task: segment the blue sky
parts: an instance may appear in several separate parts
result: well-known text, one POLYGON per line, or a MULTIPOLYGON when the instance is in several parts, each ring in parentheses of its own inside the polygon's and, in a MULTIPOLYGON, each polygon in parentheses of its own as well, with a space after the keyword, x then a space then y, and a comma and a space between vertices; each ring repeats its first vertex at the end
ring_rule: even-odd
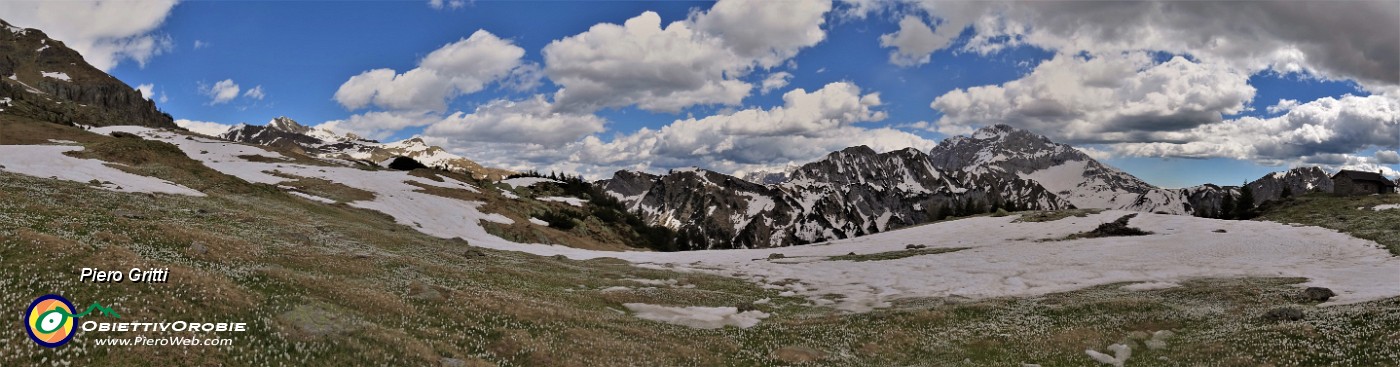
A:
MULTIPOLYGON (((1321 55, 1338 53, 1334 41, 1278 31, 1282 27, 1330 29, 1346 35, 1345 25, 1275 20, 1256 15, 1303 5, 1259 3, 1253 17, 1233 17, 1226 11, 1203 9, 1207 17, 1148 2, 1139 4, 1143 19, 1110 23, 1093 10, 1053 8, 1046 4, 778 1, 775 13, 747 9, 762 4, 736 1, 728 11, 713 2, 582 1, 535 2, 484 1, 435 5, 420 1, 297 2, 186 2, 145 8, 165 12, 156 22, 105 40, 155 39, 156 48, 116 55, 109 72, 132 86, 149 85, 160 108, 185 121, 225 124, 261 124, 284 114, 304 123, 391 141, 420 135, 465 157, 508 168, 556 169, 603 177, 623 167, 654 170, 694 165, 730 172, 781 168, 848 145, 868 144, 885 151, 910 144, 926 149, 947 136, 994 123, 1009 123, 1092 151, 1095 157, 1165 188, 1208 183, 1233 184, 1291 166, 1321 164, 1331 168, 1398 169, 1394 151, 1400 147, 1395 76, 1383 69, 1397 58, 1393 44, 1358 50, 1368 62, 1324 59, 1321 55), (357 76, 379 68, 403 78, 433 52, 472 38, 470 52, 497 52, 501 72, 488 75, 464 70, 471 56, 455 53, 445 66, 462 72, 443 97, 396 103, 375 98, 433 84, 363 79, 363 103, 336 96, 357 76), (644 18, 643 12, 656 12, 662 28, 678 25, 694 33, 681 41, 699 46, 644 51, 657 59, 699 50, 672 63, 603 52, 627 44, 629 36, 591 31, 596 26, 644 18), (727 19, 767 32, 747 35, 712 26, 727 19), (765 78, 791 73, 785 85, 761 92, 765 78), (796 90, 826 103, 785 101, 784 96, 796 90), (238 85, 236 97, 220 99, 210 90, 238 85), (676 108, 666 93, 697 93, 676 108), (743 85, 748 93, 716 92, 702 88, 743 85), (1190 43, 1200 33, 1234 43, 1190 43), (631 70, 664 74, 650 78, 625 75, 631 70), (550 61, 545 55, 552 42, 560 57, 550 61), (1132 37, 1137 32, 1157 33, 1162 39, 1132 37), (536 83, 528 89, 508 86, 520 81, 536 83), (663 88, 640 81, 676 82, 663 88), (588 86, 600 88, 598 93, 576 93, 588 86)), ((1400 30, 1383 6, 1373 28, 1400 30)), ((1359 6, 1338 13, 1377 14, 1376 9, 1359 6)), ((440 66, 435 74, 445 84, 449 74, 440 66)))

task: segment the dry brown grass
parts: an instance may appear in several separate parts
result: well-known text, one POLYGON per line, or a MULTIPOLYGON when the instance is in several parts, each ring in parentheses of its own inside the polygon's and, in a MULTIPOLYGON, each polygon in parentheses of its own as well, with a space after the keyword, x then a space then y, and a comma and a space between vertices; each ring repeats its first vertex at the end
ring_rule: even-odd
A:
POLYGON ((89 143, 111 138, 109 137, 92 133, 77 127, 61 125, 8 114, 0 114, 0 145, 21 145, 54 144, 49 140, 66 140, 81 143, 89 143))
POLYGON ((313 195, 333 200, 339 203, 345 203, 357 201, 367 201, 372 200, 376 197, 372 192, 355 188, 342 184, 323 179, 299 176, 278 171, 273 171, 269 174, 290 180, 278 184, 285 186, 293 187, 302 192, 313 195))

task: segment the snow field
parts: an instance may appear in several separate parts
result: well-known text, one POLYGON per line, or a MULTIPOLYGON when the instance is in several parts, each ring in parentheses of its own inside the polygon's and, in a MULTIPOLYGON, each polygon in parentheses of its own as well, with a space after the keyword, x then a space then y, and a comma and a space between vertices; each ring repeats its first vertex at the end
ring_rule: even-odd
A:
MULTIPOLYGON (((294 175, 320 178, 375 193, 374 200, 353 202, 349 205, 380 211, 423 233, 444 238, 460 237, 480 247, 578 259, 616 257, 644 267, 710 273, 751 280, 789 296, 851 312, 863 312, 891 305, 897 299, 923 297, 1024 297, 1071 291, 1105 284, 1127 283, 1130 290, 1157 289, 1200 277, 1303 277, 1309 280, 1300 286, 1325 286, 1339 293, 1327 305, 1360 302, 1400 295, 1400 284, 1393 275, 1400 271, 1400 260, 1371 242, 1326 229, 1250 221, 1225 221, 1186 216, 1139 213, 1131 225, 1156 233, 1148 236, 1042 241, 1092 229, 1131 212, 1116 211, 1039 223, 1011 223, 1020 216, 980 217, 931 224, 827 243, 775 249, 717 250, 678 253, 594 251, 551 245, 515 243, 487 234, 479 221, 510 223, 503 215, 480 212, 478 203, 419 193, 409 182, 475 191, 474 187, 448 179, 441 183, 393 171, 375 171, 281 163, 251 162, 235 157, 243 153, 277 157, 259 148, 135 127, 97 129, 126 131, 176 144, 188 155, 218 170, 255 182, 275 183, 286 180, 263 173, 274 169, 294 175), (854 252, 864 254, 904 250, 906 244, 921 244, 933 248, 968 248, 960 251, 877 261, 834 261, 825 258, 854 252), (773 252, 786 255, 783 261, 766 260, 773 252), (829 293, 843 296, 835 301, 826 298, 829 293)), ((641 318, 683 324, 740 326, 767 317, 719 308, 675 307, 637 304, 628 307, 641 318)))
POLYGON ((560 181, 547 178, 535 177, 518 177, 502 180, 501 182, 516 188, 530 186, 540 183, 548 182, 557 183, 563 183, 560 181))
POLYGON ((755 310, 741 312, 735 307, 676 307, 636 303, 625 303, 623 306, 634 312, 636 317, 648 320, 703 329, 715 329, 727 326, 746 328, 756 325, 763 319, 772 315, 761 311, 755 310))
POLYGON ((0 145, 0 170, 33 176, 66 180, 84 183, 94 180, 108 182, 97 187, 112 191, 161 193, 198 196, 206 196, 200 192, 171 182, 151 177, 132 174, 108 166, 106 162, 94 159, 82 159, 62 154, 66 152, 84 150, 82 146, 56 145, 0 145))

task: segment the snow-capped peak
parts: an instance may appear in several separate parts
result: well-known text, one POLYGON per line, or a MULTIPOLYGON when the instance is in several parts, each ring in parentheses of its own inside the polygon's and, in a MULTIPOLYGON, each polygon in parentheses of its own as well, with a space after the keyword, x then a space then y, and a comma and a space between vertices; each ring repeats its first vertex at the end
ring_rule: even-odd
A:
POLYGON ((994 125, 979 129, 969 137, 954 137, 933 148, 929 154, 936 167, 947 170, 996 175, 1006 179, 1017 178, 1035 181, 1057 195, 1081 208, 1095 208, 1161 211, 1184 214, 1188 209, 1176 198, 1179 194, 1156 192, 1160 189, 1122 171, 1102 163, 1069 145, 1054 142, 1044 136, 1006 125, 994 125))
POLYGON ((293 120, 284 116, 283 116, 272 119, 267 125, 267 127, 286 132, 300 134, 305 134, 312 129, 300 124, 293 120))

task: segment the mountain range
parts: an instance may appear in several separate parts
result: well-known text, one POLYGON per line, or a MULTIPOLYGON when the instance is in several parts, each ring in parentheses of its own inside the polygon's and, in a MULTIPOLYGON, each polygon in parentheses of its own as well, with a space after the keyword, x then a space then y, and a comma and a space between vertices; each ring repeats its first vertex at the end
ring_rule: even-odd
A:
MULTIPOLYGON (((1056 143, 1043 136, 1004 125, 995 125, 976 130, 972 135, 949 137, 927 153, 910 148, 880 154, 865 146, 844 149, 785 173, 766 172, 746 177, 764 180, 761 184, 704 169, 674 170, 663 175, 625 170, 597 183, 652 223, 666 226, 689 235, 691 249, 786 246, 859 236, 939 220, 948 216, 1005 210, 1088 208, 1115 209, 1185 215, 1213 216, 1220 212, 1224 198, 1240 197, 1240 187, 1207 184, 1183 189, 1158 188, 1132 175, 1098 161, 1072 146, 1056 143)), ((1293 193, 1331 190, 1332 180, 1321 168, 1307 167, 1269 174, 1249 183, 1257 203, 1280 198, 1287 187, 1293 193)))
POLYGON ((286 116, 275 118, 265 125, 237 125, 216 137, 226 140, 266 146, 281 150, 323 159, 347 161, 370 166, 385 166, 389 160, 401 156, 412 158, 427 166, 455 172, 470 174, 479 179, 499 180, 514 172, 506 170, 486 167, 466 158, 447 152, 441 147, 430 145, 417 137, 390 143, 385 143, 363 138, 351 133, 341 134, 322 128, 304 126, 286 116))
MULTIPOLYGON (((1160 188, 1099 161, 1080 150, 1031 132, 1004 125, 991 125, 966 136, 949 137, 927 152, 911 148, 881 153, 862 145, 833 152, 815 161, 773 172, 749 172, 740 177, 697 168, 675 170, 662 174, 623 170, 593 184, 650 223, 675 230, 678 249, 709 249, 789 246, 859 236, 941 220, 949 217, 999 211, 1099 208, 1216 217, 1226 199, 1241 196, 1240 187, 1209 184, 1180 189, 1160 188)), ((157 110, 154 103, 126 84, 87 64, 77 52, 33 29, 23 29, 0 23, 0 119, 25 119, 80 126, 137 125, 178 130, 170 116, 157 110)), ((511 171, 487 167, 416 138, 387 143, 300 124, 288 117, 279 117, 262 126, 241 124, 219 135, 220 139, 269 147, 279 151, 350 166, 383 166, 396 157, 410 157, 430 167, 468 174, 479 180, 499 181, 511 171)), ((1280 198, 1287 192, 1331 191, 1332 181, 1321 168, 1307 167, 1269 174, 1248 184, 1257 204, 1280 198)))

